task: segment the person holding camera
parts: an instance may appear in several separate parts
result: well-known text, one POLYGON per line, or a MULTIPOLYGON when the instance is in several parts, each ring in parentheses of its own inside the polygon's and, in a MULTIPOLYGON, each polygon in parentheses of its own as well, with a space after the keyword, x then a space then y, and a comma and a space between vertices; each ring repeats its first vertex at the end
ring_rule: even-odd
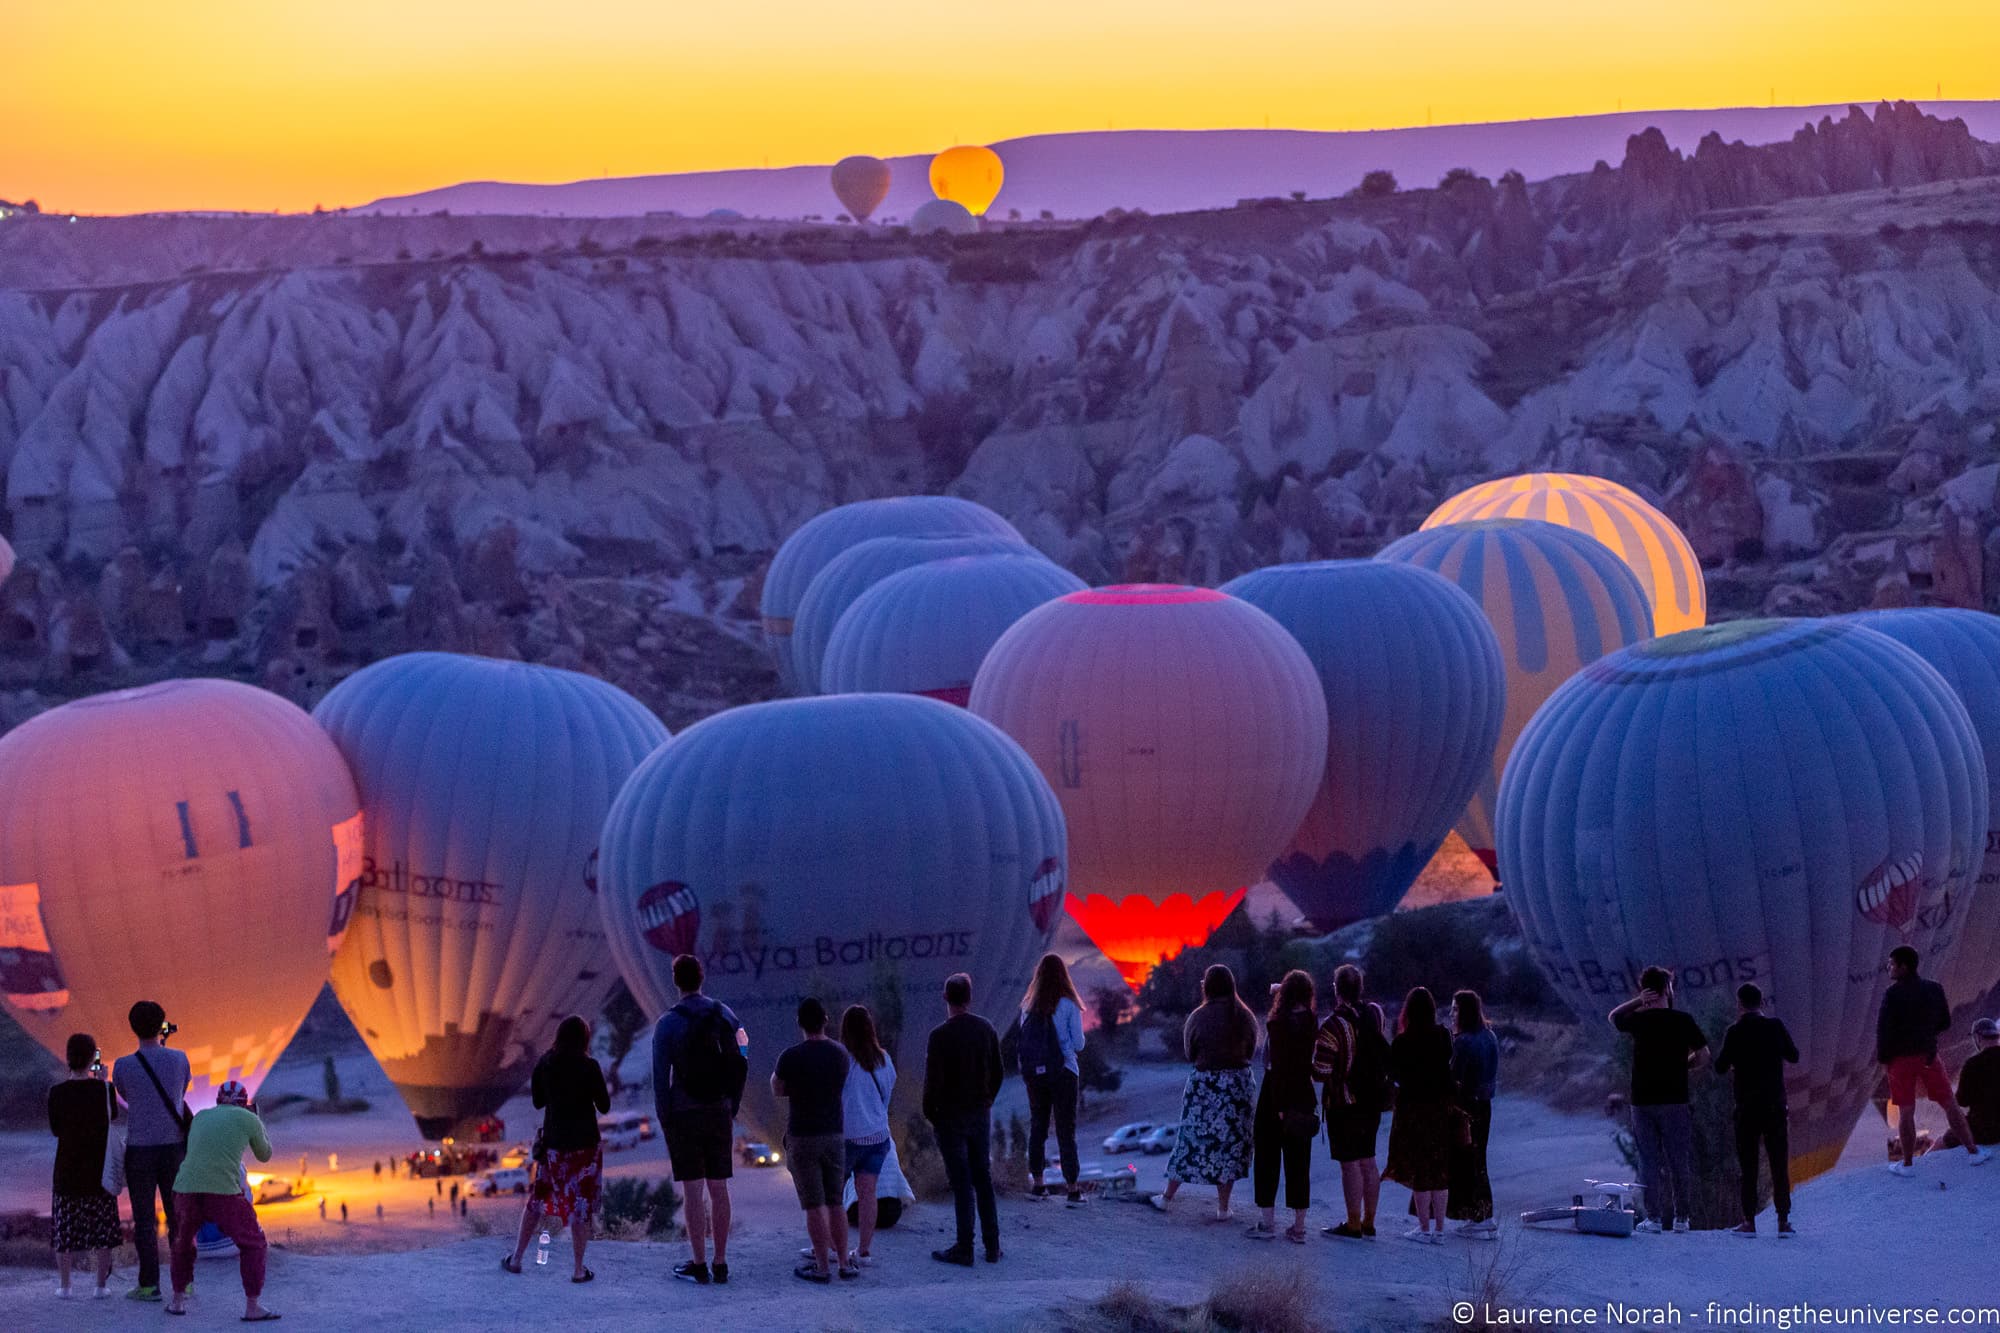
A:
POLYGON ((176 1029, 158 1003, 144 999, 132 1005, 127 1019, 139 1043, 138 1050, 113 1062, 112 1085, 128 1110, 125 1167, 139 1268, 138 1284, 127 1296, 142 1301, 161 1301, 158 1223, 154 1200, 157 1193, 164 1214, 170 1246, 178 1237, 173 1181, 182 1167, 190 1117, 184 1100, 192 1079, 188 1057, 165 1044, 176 1029))
POLYGON ((49 1127, 57 1142, 52 1184, 53 1241, 59 1273, 59 1297, 70 1298, 74 1256, 90 1251, 96 1266, 95 1297, 108 1297, 114 1252, 121 1242, 116 1198, 102 1185, 110 1126, 117 1117, 116 1098, 103 1080, 105 1072, 95 1038, 85 1032, 70 1035, 66 1049, 67 1078, 50 1089, 47 1101, 49 1127))
POLYGON ((260 1305, 269 1243, 258 1222, 245 1177, 242 1156, 247 1147, 260 1163, 271 1161, 272 1147, 246 1087, 233 1079, 217 1089, 217 1104, 193 1116, 183 1163, 173 1183, 177 1226, 171 1252, 172 1295, 166 1310, 173 1315, 186 1314, 185 1296, 193 1278, 196 1235, 205 1223, 211 1223, 238 1246, 240 1275, 246 1301, 243 1322, 264 1322, 280 1318, 260 1305))

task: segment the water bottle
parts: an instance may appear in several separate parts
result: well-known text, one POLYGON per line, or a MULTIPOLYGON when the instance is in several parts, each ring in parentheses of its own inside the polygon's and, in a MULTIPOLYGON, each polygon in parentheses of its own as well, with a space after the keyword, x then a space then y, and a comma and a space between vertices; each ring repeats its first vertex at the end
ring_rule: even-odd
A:
POLYGON ((550 1232, 545 1228, 539 1235, 539 1246, 536 1261, 537 1265, 546 1266, 548 1259, 549 1248, 551 1240, 550 1232))

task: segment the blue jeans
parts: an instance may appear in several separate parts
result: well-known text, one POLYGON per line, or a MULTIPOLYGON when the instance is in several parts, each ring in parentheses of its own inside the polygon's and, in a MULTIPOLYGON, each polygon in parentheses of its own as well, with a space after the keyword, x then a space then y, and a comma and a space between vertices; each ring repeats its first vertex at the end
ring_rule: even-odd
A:
POLYGON ((1638 1155, 1646 1216, 1670 1227, 1676 1218, 1690 1218, 1694 1199, 1691 1110, 1687 1104, 1632 1106, 1632 1127, 1638 1155))
POLYGON ((988 1251, 998 1250, 1000 1241, 996 1202, 990 1171, 990 1125, 984 1112, 934 1125, 954 1199, 957 1233, 955 1248, 967 1252, 972 1251, 975 1204, 981 1233, 988 1251))

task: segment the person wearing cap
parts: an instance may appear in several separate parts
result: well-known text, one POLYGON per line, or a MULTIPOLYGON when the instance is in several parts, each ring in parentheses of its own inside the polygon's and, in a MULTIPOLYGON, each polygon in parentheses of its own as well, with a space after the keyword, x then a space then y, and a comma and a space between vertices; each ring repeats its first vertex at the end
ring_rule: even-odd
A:
POLYGON ((1992 1018, 1981 1018, 1972 1026, 1976 1050, 1961 1070, 1957 1091, 1957 1097, 1977 1145, 2000 1145, 2000 1022, 1992 1018))
POLYGON ((244 1085, 234 1080, 224 1083, 217 1092, 217 1105, 196 1114, 190 1127, 186 1155, 174 1184, 177 1225, 171 1256, 172 1294, 166 1311, 174 1315, 186 1314, 186 1294, 193 1277, 196 1232, 210 1222, 238 1246, 240 1274, 246 1300, 244 1322, 275 1321, 279 1316, 260 1305, 265 1276, 268 1245, 243 1178, 242 1155, 247 1147, 261 1163, 271 1161, 272 1149, 263 1124, 244 1085))

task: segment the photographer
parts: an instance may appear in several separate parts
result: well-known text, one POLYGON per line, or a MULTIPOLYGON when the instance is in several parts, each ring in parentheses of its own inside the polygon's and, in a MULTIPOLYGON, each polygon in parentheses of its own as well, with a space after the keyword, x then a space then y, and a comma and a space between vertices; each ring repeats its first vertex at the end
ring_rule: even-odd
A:
POLYGON ((114 1252, 121 1242, 116 1199, 102 1187, 109 1129, 117 1114, 115 1100, 103 1081, 104 1071, 95 1039, 85 1032, 70 1035, 66 1050, 67 1078, 50 1089, 47 1102, 49 1126, 57 1141, 52 1184, 53 1241, 58 1265, 60 1298, 71 1296, 71 1273, 76 1254, 92 1253, 96 1266, 95 1297, 107 1297, 114 1252))
POLYGON ((174 1184, 177 1226, 171 1254, 172 1296, 167 1307, 169 1314, 185 1314, 185 1296, 193 1275, 196 1235, 204 1223, 212 1223, 238 1246, 240 1274, 246 1300, 244 1322, 262 1322, 279 1318, 260 1304, 268 1247, 244 1180, 242 1154, 247 1147, 260 1162, 269 1162, 273 1153, 262 1121, 254 1109, 246 1086, 232 1079, 217 1090, 217 1104, 193 1117, 184 1160, 174 1184))
POLYGON ((165 1215, 170 1246, 178 1236, 173 1183, 182 1165, 190 1117, 184 1102, 192 1077, 188 1057, 165 1044, 176 1029, 158 1003, 146 999, 132 1005, 127 1019, 140 1044, 137 1051, 114 1062, 111 1081, 129 1113, 125 1167, 139 1267, 138 1284, 128 1295, 132 1300, 157 1301, 161 1299, 157 1217, 154 1201, 156 1191, 165 1215))

